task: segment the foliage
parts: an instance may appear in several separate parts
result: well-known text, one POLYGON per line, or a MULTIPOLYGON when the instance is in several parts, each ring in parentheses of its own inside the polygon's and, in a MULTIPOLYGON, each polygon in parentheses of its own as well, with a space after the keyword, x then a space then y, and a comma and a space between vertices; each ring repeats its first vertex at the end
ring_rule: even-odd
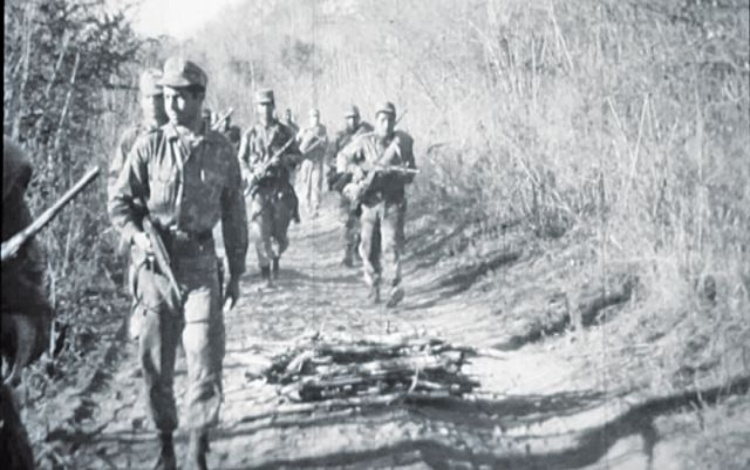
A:
MULTIPOLYGON (((83 174, 85 168, 97 164, 106 172, 108 156, 116 138, 117 122, 113 118, 115 108, 123 117, 128 115, 127 101, 120 90, 128 90, 129 68, 137 56, 141 42, 132 31, 123 12, 107 13, 104 1, 39 0, 30 2, 11 1, 5 3, 5 56, 4 131, 25 147, 34 164, 35 175, 30 192, 32 208, 36 213, 50 205, 83 174)), ((93 262, 105 245, 101 235, 107 224, 102 178, 96 188, 80 196, 76 203, 78 210, 66 210, 41 237, 46 248, 53 279, 70 279, 69 274, 97 265, 93 262)))
POLYGON ((735 358, 750 334, 746 313, 750 308, 750 194, 747 150, 750 146, 750 21, 747 3, 740 0, 667 2, 642 0, 566 2, 557 0, 534 2, 487 0, 405 2, 396 0, 248 1, 226 12, 182 47, 182 52, 204 59, 215 84, 208 87, 213 105, 234 106, 239 123, 252 121, 251 91, 262 86, 274 87, 280 108, 290 107, 302 116, 306 107, 319 107, 330 128, 338 127, 341 108, 354 101, 369 120, 378 101, 391 99, 405 115, 399 126, 414 134, 422 173, 416 184, 414 208, 439 214, 442 222, 468 217, 488 227, 523 220, 541 237, 560 237, 573 230, 586 233, 604 277, 612 264, 633 266, 642 282, 635 311, 611 342, 644 341, 670 332, 649 357, 670 385, 685 386, 685 370, 742 370, 735 358), (706 311, 704 285, 714 285, 715 301, 706 311))

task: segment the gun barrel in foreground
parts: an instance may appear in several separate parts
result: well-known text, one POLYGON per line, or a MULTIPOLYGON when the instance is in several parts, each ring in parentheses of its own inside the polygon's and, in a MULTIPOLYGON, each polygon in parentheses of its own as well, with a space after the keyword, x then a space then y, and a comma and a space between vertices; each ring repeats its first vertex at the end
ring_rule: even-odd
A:
POLYGON ((23 245, 39 232, 56 217, 58 213, 97 177, 100 171, 99 167, 95 167, 87 173, 51 207, 46 210, 28 226, 16 234, 6 241, 2 243, 1 254, 1 261, 5 262, 12 258, 16 255, 23 245))
POLYGON ((415 175, 420 173, 420 170, 414 168, 410 168, 396 165, 373 165, 372 170, 382 172, 392 172, 404 174, 413 174, 415 175))

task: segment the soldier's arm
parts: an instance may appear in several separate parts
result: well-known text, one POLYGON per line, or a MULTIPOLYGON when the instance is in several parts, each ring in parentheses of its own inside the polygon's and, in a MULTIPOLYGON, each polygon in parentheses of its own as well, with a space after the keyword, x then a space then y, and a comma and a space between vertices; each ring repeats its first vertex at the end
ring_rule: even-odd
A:
POLYGON ((114 190, 117 180, 125 165, 128 153, 132 147, 137 136, 133 130, 127 130, 122 135, 116 147, 108 169, 108 195, 111 195, 114 190))
MULTIPOLYGON (((401 135, 401 153, 402 165, 409 169, 417 169, 413 150, 413 138, 406 134, 401 135)), ((413 174, 402 174, 401 177, 404 184, 408 184, 412 183, 415 175, 413 174)))
POLYGON ((290 144, 280 157, 282 164, 290 168, 295 167, 304 160, 304 156, 300 150, 299 143, 291 130, 284 133, 283 144, 284 146, 290 139, 292 140, 290 144))
POLYGON ((148 163, 150 148, 148 137, 141 137, 126 158, 124 166, 113 186, 108 198, 108 211, 114 227, 119 231, 126 242, 130 243, 135 234, 142 232, 142 222, 145 211, 144 205, 149 196, 148 175, 148 163))
POLYGON ((249 181, 252 173, 250 168, 251 152, 251 138, 252 136, 251 131, 246 131, 241 138, 237 158, 242 180, 249 181))
POLYGON ((245 152, 241 149, 240 154, 244 157, 240 159, 240 163, 243 167, 242 170, 244 181, 251 185, 258 181, 263 175, 264 168, 263 155, 264 149, 260 148, 259 142, 255 130, 252 129, 247 132, 243 138, 245 142, 245 152))
POLYGON ((228 182, 222 194, 221 206, 222 214, 221 213, 223 235, 231 278, 238 279, 245 271, 245 261, 248 245, 248 228, 245 201, 242 190, 242 184, 238 159, 231 158, 231 148, 225 149, 229 175, 228 182))

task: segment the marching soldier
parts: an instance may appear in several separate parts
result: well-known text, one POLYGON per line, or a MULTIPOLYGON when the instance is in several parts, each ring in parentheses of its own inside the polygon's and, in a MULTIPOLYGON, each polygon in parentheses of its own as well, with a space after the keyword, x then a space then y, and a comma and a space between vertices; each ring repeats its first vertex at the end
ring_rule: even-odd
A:
POLYGON ((342 158, 349 163, 347 170, 353 174, 353 180, 344 189, 344 193, 361 208, 361 240, 359 250, 364 266, 364 279, 370 290, 370 297, 374 303, 380 302, 380 291, 381 279, 389 290, 387 306, 392 308, 404 298, 404 291, 401 285, 401 275, 400 258, 403 250, 405 214, 407 205, 405 187, 412 182, 416 168, 413 152, 413 139, 405 132, 395 131, 396 109, 392 103, 388 102, 377 108, 374 132, 361 135, 349 146, 342 151, 342 158), (381 250, 377 249, 377 232, 380 233, 381 250))
POLYGON ((239 151, 239 147, 241 138, 241 130, 238 125, 233 125, 231 119, 231 115, 225 118, 221 131, 233 146, 235 153, 239 151))
POLYGON ((302 158, 297 145, 294 132, 273 117, 275 103, 272 89, 257 91, 255 99, 259 116, 259 122, 244 134, 240 145, 239 158, 242 169, 245 190, 252 200, 250 204, 250 230, 254 237, 261 274, 268 286, 272 286, 272 278, 278 278, 280 258, 289 245, 287 233, 292 218, 299 222, 297 197, 290 182, 290 175, 302 158))
MULTIPOLYGON (((135 143, 138 137, 150 134, 166 123, 168 118, 164 109, 164 101, 162 87, 158 83, 162 75, 162 71, 157 69, 147 69, 140 75, 139 86, 140 105, 142 115, 139 123, 130 127, 124 131, 116 148, 115 154, 110 163, 108 175, 108 193, 112 194, 117 180, 125 164, 127 156, 135 143)), ((133 299, 130 327, 130 333, 133 340, 138 338, 143 316, 143 312, 137 307, 137 302, 133 299)), ((128 286, 132 286, 135 272, 130 264, 130 256, 127 257, 128 286)))
POLYGON ((287 108, 285 111, 285 114, 283 124, 285 125, 292 130, 296 136, 299 132, 299 126, 294 122, 293 115, 291 109, 287 108))
POLYGON ((202 111, 202 117, 203 125, 207 128, 205 129, 210 129, 214 120, 214 113, 208 108, 203 108, 202 111))
POLYGON ((344 226, 344 233, 345 253, 341 264, 352 268, 359 241, 359 213, 352 209, 352 203, 342 193, 344 186, 352 181, 352 174, 347 172, 347 163, 341 151, 359 135, 372 132, 373 128, 369 123, 360 120, 360 114, 357 106, 353 105, 346 109, 344 116, 346 123, 344 129, 338 132, 329 148, 328 167, 328 181, 329 189, 339 192, 339 209, 340 219, 344 226))
POLYGON ((298 183, 297 187, 302 190, 302 195, 307 211, 313 218, 317 217, 319 208, 323 182, 323 169, 328 139, 326 127, 320 123, 320 113, 318 109, 311 109, 310 114, 310 126, 300 131, 297 138, 298 145, 305 159, 300 166, 297 177, 298 183))
POLYGON ((165 63, 161 81, 169 123, 139 139, 134 146, 109 198, 109 212, 113 223, 125 240, 135 246, 133 264, 137 267, 135 295, 146 311, 140 339, 140 353, 149 409, 160 435, 161 450, 156 468, 175 469, 176 465, 172 436, 178 422, 173 386, 176 347, 181 338, 186 355, 188 374, 187 408, 190 431, 188 468, 205 470, 209 428, 217 423, 221 399, 222 364, 225 350, 225 332, 222 309, 223 299, 229 299, 232 307, 239 297, 239 279, 245 269, 245 258, 248 242, 245 204, 242 195, 240 169, 229 143, 220 133, 209 130, 203 123, 201 111, 206 92, 207 76, 197 64, 183 59, 171 58, 165 63), (223 298, 212 230, 221 219, 230 277, 223 298), (166 266, 155 260, 165 260, 166 266))

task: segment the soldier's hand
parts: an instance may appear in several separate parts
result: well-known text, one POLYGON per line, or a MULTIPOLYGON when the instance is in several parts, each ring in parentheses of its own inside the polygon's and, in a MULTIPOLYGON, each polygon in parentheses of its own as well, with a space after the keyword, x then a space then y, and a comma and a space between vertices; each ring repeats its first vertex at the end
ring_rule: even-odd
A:
POLYGON ((353 168, 351 172, 353 177, 352 180, 356 182, 363 180, 366 178, 366 174, 363 169, 357 166, 353 168))
POLYGON ((229 309, 233 308, 238 300, 240 295, 239 279, 231 276, 225 290, 225 296, 223 300, 224 306, 228 300, 230 302, 229 309))
POLYGON ((132 237, 132 243, 141 250, 147 255, 153 255, 154 251, 151 241, 145 232, 139 232, 132 237))

